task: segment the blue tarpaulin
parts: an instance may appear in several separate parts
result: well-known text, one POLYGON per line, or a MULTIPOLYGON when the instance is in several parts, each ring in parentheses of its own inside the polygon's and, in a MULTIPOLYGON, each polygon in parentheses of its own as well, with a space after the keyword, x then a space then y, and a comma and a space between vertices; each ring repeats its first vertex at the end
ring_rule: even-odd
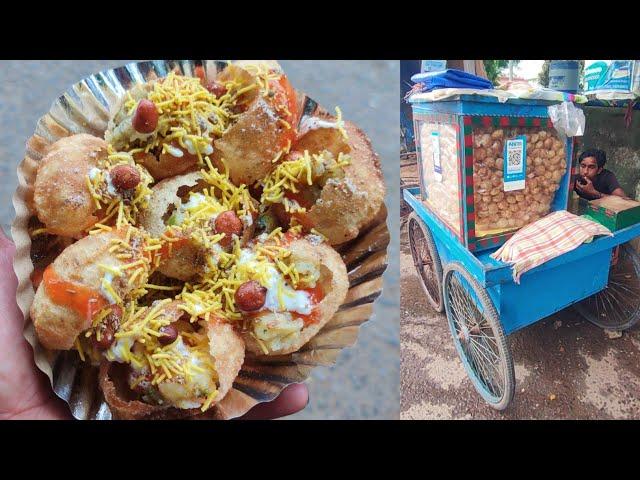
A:
POLYGON ((489 80, 460 70, 452 69, 448 69, 440 72, 423 73, 419 73, 412 76, 411 80, 416 83, 420 83, 424 85, 423 91, 428 92, 435 89, 446 88, 461 88, 484 89, 489 89, 493 88, 493 84, 489 80))

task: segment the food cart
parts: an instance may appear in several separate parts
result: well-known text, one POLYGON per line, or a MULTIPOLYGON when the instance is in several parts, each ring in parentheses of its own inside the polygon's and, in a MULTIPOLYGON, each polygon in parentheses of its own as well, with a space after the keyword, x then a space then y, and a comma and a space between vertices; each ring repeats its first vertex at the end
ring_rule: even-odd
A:
POLYGON ((507 339, 508 335, 573 304, 590 321, 604 328, 622 330, 630 327, 640 319, 640 259, 633 248, 623 244, 616 263, 611 265, 613 249, 640 235, 640 223, 614 232, 613 236, 596 238, 523 274, 518 285, 513 280, 511 265, 492 259, 491 254, 520 228, 554 211, 567 209, 574 155, 573 138, 561 139, 547 115, 551 100, 501 99, 489 96, 458 95, 437 101, 412 100, 418 157, 420 186, 404 190, 404 198, 413 210, 407 225, 412 257, 428 302, 437 312, 445 311, 456 349, 476 390, 493 408, 504 410, 513 398, 515 387, 514 364, 507 339))

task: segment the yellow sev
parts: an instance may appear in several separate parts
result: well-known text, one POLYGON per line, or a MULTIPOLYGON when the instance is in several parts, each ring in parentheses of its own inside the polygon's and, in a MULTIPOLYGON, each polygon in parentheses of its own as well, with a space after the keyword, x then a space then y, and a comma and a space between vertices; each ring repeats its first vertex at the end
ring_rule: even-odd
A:
MULTIPOLYGON (((283 276, 282 281, 287 281, 295 288, 301 281, 306 280, 306 275, 301 274, 291 260, 291 250, 279 244, 283 236, 282 229, 278 227, 268 235, 264 243, 258 243, 251 249, 241 249, 240 244, 236 239, 233 250, 227 254, 231 260, 220 265, 219 269, 208 272, 200 283, 194 284, 186 283, 183 290, 177 297, 183 304, 180 308, 186 311, 193 319, 198 316, 209 320, 210 315, 222 317, 232 321, 239 320, 242 316, 237 309, 235 303, 235 294, 240 285, 250 280, 255 280, 264 286, 270 285, 274 268, 283 276)), ((282 289, 278 288, 278 295, 282 297, 282 289)), ((293 232, 298 234, 299 225, 293 232)))
POLYGON ((306 149, 301 156, 294 160, 289 160, 281 163, 269 174, 263 182, 263 191, 261 202, 269 204, 276 203, 284 203, 287 211, 304 211, 306 210, 285 198, 285 192, 298 193, 304 185, 312 186, 317 177, 314 172, 322 171, 322 176, 328 178, 338 174, 340 170, 350 163, 350 156, 339 152, 337 160, 333 163, 331 154, 325 151, 320 154, 310 154, 306 149), (328 167, 323 166, 329 163, 328 167))
MULTIPOLYGON (((214 385, 217 380, 217 374, 214 361, 209 352, 208 338, 205 332, 189 331, 181 331, 179 340, 168 345, 161 345, 157 339, 161 336, 160 329, 174 321, 175 317, 165 313, 172 299, 165 299, 155 303, 151 306, 139 306, 131 301, 125 310, 119 330, 115 335, 117 341, 128 338, 139 346, 132 349, 128 346, 133 343, 115 344, 115 353, 108 351, 106 357, 115 362, 115 355, 138 370, 151 372, 151 385, 157 385, 163 382, 189 383, 196 374, 209 374, 213 388, 208 388, 203 391, 197 388, 193 395, 202 401, 202 411, 208 409, 217 396, 217 390, 214 385), (177 344, 181 342, 184 344, 184 349, 177 344), (189 350, 187 355, 183 349, 189 350)), ((138 383, 143 379, 139 378, 133 382, 138 383)))
POLYGON ((260 89, 260 91, 263 97, 268 97, 270 93, 269 83, 273 80, 278 80, 282 76, 281 72, 276 71, 267 64, 261 62, 253 64, 244 64, 242 68, 243 68, 255 77, 257 83, 260 89))
POLYGON ((136 223, 136 216, 148 206, 148 201, 152 193, 149 186, 154 180, 145 169, 136 165, 130 153, 115 151, 112 146, 108 144, 108 155, 98 168, 86 177, 86 183, 97 209, 104 211, 103 217, 89 230, 89 234, 93 235, 109 228, 108 223, 114 224, 119 228, 127 224, 132 225, 136 223), (113 187, 109 173, 111 169, 118 165, 129 165, 137 169, 140 175, 141 181, 135 188, 130 196, 126 198, 113 187))
MULTIPOLYGON (((201 164, 206 153, 212 142, 211 134, 220 138, 229 126, 233 115, 231 111, 235 99, 228 95, 218 98, 201 85, 199 78, 182 76, 171 71, 168 76, 153 83, 150 90, 147 94, 147 99, 154 103, 159 113, 157 132, 146 141, 142 151, 147 152, 154 151, 160 147, 166 152, 170 143, 177 145, 193 154, 197 155, 201 164)), ((132 115, 138 103, 128 92, 128 99, 124 105, 127 110, 128 115, 132 115)))

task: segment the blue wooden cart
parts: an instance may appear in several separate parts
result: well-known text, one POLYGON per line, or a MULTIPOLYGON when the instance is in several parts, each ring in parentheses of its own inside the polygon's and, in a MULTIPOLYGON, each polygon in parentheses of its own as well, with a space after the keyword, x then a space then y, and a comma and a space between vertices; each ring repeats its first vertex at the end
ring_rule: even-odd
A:
MULTIPOLYGON (((615 232, 613 237, 600 237, 523 274, 519 284, 514 283, 511 266, 495 260, 490 256, 506 238, 483 242, 469 234, 472 204, 462 201, 463 220, 461 236, 422 200, 427 193, 423 187, 404 190, 404 198, 413 210, 407 225, 412 258, 427 299, 436 312, 445 310, 456 349, 475 388, 492 407, 501 410, 505 409, 513 398, 515 387, 514 365, 507 340, 508 335, 572 305, 588 320, 601 327, 614 330, 626 330, 640 320, 640 257, 627 242, 640 235, 640 224, 615 232), (614 262, 611 255, 617 246, 621 246, 614 262)), ((413 105, 417 133, 420 114, 457 111, 461 114, 453 119, 460 122, 460 144, 464 146, 463 131, 466 116, 475 110, 485 115, 487 108, 474 100, 413 105)), ((544 116, 547 107, 537 102, 523 110, 523 105, 495 106, 502 114, 510 108, 519 109, 517 117, 521 118, 523 112, 544 116)), ((555 197, 553 210, 566 209, 570 172, 569 168, 555 197)), ((462 198, 468 197, 472 182, 462 179, 462 198)), ((465 151, 461 149, 461 160, 464 164, 465 151)), ((471 152, 466 149, 467 163, 471 152)))

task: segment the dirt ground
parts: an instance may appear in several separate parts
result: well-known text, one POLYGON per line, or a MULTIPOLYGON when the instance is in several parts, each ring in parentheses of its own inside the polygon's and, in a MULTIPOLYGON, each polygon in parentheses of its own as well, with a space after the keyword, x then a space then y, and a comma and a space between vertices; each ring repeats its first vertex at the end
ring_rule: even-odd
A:
POLYGON ((498 412, 489 407, 476 392, 467 376, 455 349, 444 314, 437 314, 427 303, 412 262, 406 229, 403 225, 401 233, 400 271, 401 275, 401 419, 640 419, 640 328, 636 327, 619 338, 609 339, 603 330, 584 320, 571 309, 560 312, 507 337, 515 365, 516 387, 514 399, 505 412, 498 412))

